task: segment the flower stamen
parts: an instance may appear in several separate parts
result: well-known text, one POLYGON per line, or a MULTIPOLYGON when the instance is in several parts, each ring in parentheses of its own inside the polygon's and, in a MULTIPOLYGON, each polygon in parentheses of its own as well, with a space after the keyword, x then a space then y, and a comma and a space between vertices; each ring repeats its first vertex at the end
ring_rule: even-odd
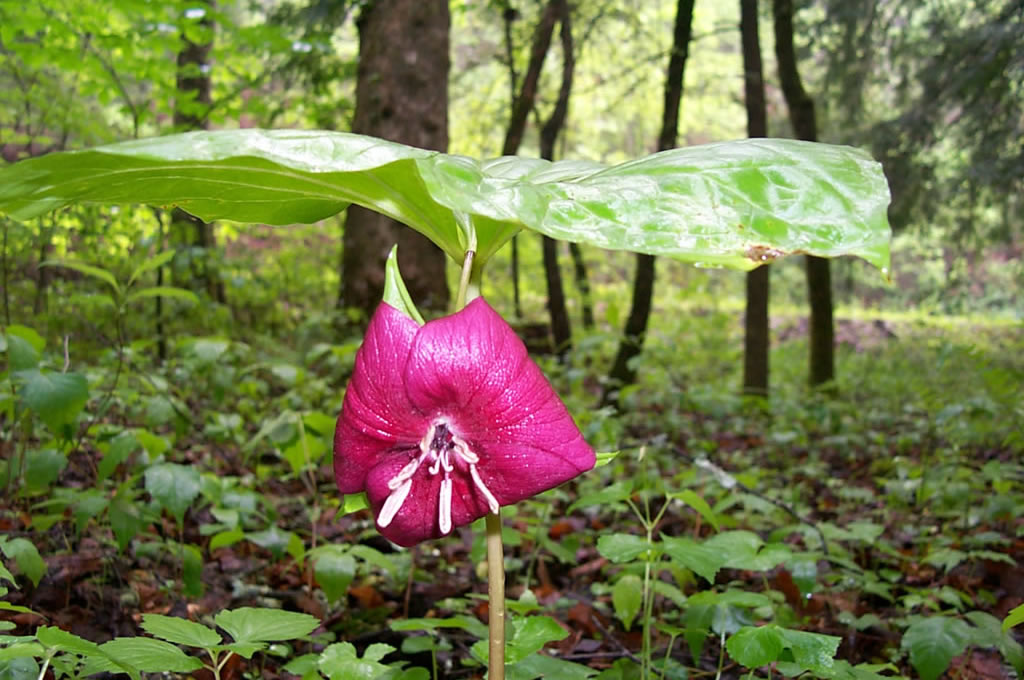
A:
POLYGON ((499 512, 500 507, 498 502, 494 496, 485 484, 480 476, 476 465, 471 464, 469 467, 472 478, 476 487, 486 499, 490 511, 495 514, 499 512))
POLYGON ((390 493, 383 506, 377 520, 379 527, 386 527, 390 524, 401 508, 409 494, 412 486, 412 479, 405 479, 399 486, 390 493))
POLYGON ((453 482, 447 475, 441 482, 439 498, 439 527, 442 535, 446 535, 451 532, 452 524, 452 498, 453 482))

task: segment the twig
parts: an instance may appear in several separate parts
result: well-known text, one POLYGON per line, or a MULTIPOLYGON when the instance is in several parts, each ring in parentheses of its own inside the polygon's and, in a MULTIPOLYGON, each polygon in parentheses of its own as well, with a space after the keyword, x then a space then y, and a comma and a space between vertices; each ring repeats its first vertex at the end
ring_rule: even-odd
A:
POLYGON ((722 468, 705 458, 694 459, 678 447, 674 447, 674 452, 678 455, 688 459, 693 464, 712 473, 722 486, 726 488, 736 487, 743 491, 773 505, 791 516, 799 522, 812 528, 817 534, 821 543, 823 555, 829 558, 829 551, 825 537, 819 526, 811 520, 802 516, 786 503, 769 497, 753 489, 722 468))

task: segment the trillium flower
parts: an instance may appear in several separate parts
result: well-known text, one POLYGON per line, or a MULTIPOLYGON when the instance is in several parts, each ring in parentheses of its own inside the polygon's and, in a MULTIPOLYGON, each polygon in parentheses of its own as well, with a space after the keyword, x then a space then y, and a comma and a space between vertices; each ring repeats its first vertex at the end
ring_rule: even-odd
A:
POLYGON ((346 494, 366 492, 381 534, 403 547, 449 534, 452 529, 563 483, 594 466, 595 455, 552 388, 512 328, 480 297, 457 313, 422 325, 389 304, 382 303, 374 314, 356 360, 335 433, 334 471, 339 490, 346 494))

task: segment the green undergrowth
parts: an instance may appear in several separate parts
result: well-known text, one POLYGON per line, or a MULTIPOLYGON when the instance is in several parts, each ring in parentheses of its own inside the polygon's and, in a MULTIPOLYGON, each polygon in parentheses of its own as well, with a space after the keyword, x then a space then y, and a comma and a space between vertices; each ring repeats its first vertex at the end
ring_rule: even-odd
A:
MULTIPOLYGON (((829 678, 965 675, 987 663, 1021 675, 1024 657, 1014 630, 1000 623, 1020 601, 1024 550, 1024 412, 1019 396, 1024 377, 1024 342, 1018 326, 917 315, 838 315, 837 383, 827 391, 806 388, 806 337, 799 308, 774 310, 771 401, 746 399, 738 393, 742 327, 736 301, 685 305, 661 299, 635 385, 622 390, 622 414, 595 406, 615 345, 618 320, 605 313, 597 330, 579 334, 568 363, 539 358, 595 448, 618 455, 578 481, 503 511, 509 595, 508 677, 620 679, 794 675, 829 678)), ((327 316, 281 317, 288 339, 264 332, 173 334, 161 365, 132 269, 110 280, 80 268, 112 302, 88 324, 108 330, 107 341, 62 343, 48 321, 5 328, 0 403, 4 425, 0 471, 0 678, 83 677, 99 671, 139 677, 159 671, 184 676, 204 667, 216 677, 481 678, 487 663, 482 529, 409 550, 398 550, 378 537, 358 498, 339 498, 329 465, 332 431, 358 344, 327 316)), ((183 327, 194 302, 184 292, 172 301, 183 327)), ((598 289, 598 307, 608 312, 612 301, 598 289)), ((223 310, 202 315, 215 327, 223 310)))

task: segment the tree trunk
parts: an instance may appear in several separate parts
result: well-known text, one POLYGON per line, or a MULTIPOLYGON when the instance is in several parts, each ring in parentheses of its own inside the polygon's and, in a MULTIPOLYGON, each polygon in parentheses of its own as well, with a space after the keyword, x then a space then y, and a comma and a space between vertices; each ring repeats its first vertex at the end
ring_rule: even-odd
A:
MULTIPOLYGON (((360 44, 353 131, 418 147, 445 151, 448 143, 447 110, 450 17, 447 0, 373 0, 363 5, 357 22, 360 44)), ((355 307, 370 315, 380 302, 384 283, 384 262, 392 246, 397 243, 402 274, 414 302, 419 306, 433 310, 445 310, 449 302, 444 253, 428 239, 412 229, 378 213, 353 205, 348 208, 344 232, 339 306, 355 307)))
MULTIPOLYGON (((809 382, 813 387, 834 380, 834 333, 830 265, 827 259, 811 256, 805 256, 805 269, 810 307, 809 330, 809 382)), ((793 42, 793 11, 792 0, 773 0, 775 48, 780 80, 795 135, 800 139, 808 141, 817 141, 815 110, 813 101, 803 88, 797 66, 793 42)))
MULTIPOLYGON (((743 392, 750 395, 767 396, 769 392, 769 325, 770 265, 765 264, 747 273, 746 278, 746 301, 743 392)), ((758 0, 740 0, 741 10, 741 37, 744 65, 744 79, 748 137, 767 137, 767 123, 762 61, 760 49, 758 15, 758 0)))
MULTIPOLYGON (((631 309, 616 356, 601 398, 601 404, 618 406, 618 393, 621 388, 634 382, 636 378, 635 370, 631 368, 630 361, 641 352, 650 314, 655 276, 655 257, 647 254, 637 254, 635 276, 631 309)), ((669 61, 664 96, 663 119, 658 141, 658 151, 674 148, 677 142, 678 123, 686 63, 691 36, 694 0, 678 0, 673 36, 673 45, 669 61)))
MULTIPOLYGON (((516 11, 507 3, 504 11, 506 52, 509 67, 510 85, 512 96, 510 117, 502 150, 502 155, 516 155, 521 144, 530 111, 534 108, 539 80, 543 65, 550 47, 551 40, 558 13, 557 0, 552 0, 545 7, 535 30, 528 65, 517 94, 517 78, 513 57, 513 46, 511 40, 511 24, 517 15, 516 11)), ((514 236, 511 245, 511 275, 513 284, 514 312, 518 320, 523 318, 521 303, 519 280, 519 259, 518 236, 514 236)))
MULTIPOLYGON (((560 23, 560 34, 563 58, 562 80, 557 101, 551 115, 540 131, 540 156, 548 161, 553 160, 555 143, 567 117, 574 70, 574 59, 570 15, 567 0, 551 0, 549 7, 554 7, 560 23)), ((564 360, 571 348, 571 328, 558 259, 557 242, 547 236, 542 236, 543 261, 548 292, 548 306, 551 322, 553 343, 556 354, 564 360)))
POLYGON ((574 264, 574 279, 582 301, 582 320, 584 329, 592 330, 595 324, 591 291, 586 264, 579 243, 569 242, 569 250, 574 264))
MULTIPOLYGON (((176 130, 182 131, 208 129, 209 125, 208 116, 211 104, 210 54, 214 24, 211 14, 213 7, 212 0, 199 0, 207 6, 207 13, 197 22, 201 29, 209 32, 209 39, 196 43, 181 34, 182 47, 177 56, 176 95, 172 121, 176 130)), ((195 275, 212 299, 223 305, 226 301, 224 285, 212 263, 212 254, 216 246, 213 225, 191 215, 179 208, 172 211, 172 221, 180 225, 182 231, 192 230, 191 244, 203 250, 195 275)))

